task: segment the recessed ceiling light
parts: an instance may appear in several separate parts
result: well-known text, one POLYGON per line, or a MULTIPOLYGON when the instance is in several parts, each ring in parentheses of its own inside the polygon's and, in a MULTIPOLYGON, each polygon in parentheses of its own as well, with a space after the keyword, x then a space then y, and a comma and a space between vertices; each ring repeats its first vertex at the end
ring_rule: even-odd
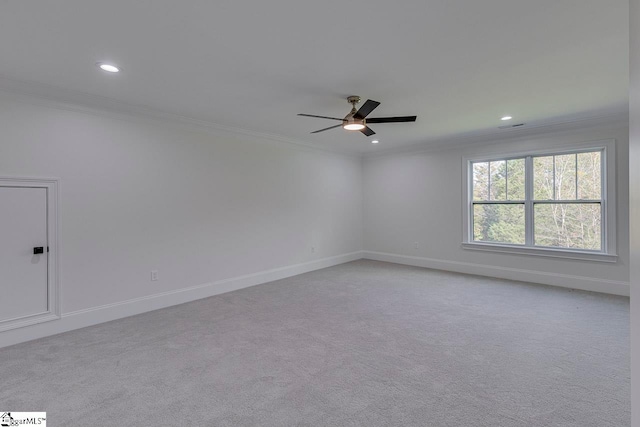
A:
POLYGON ((112 64, 104 63, 100 63, 101 62, 97 63, 97 65, 100 69, 106 72, 113 73, 117 73, 120 71, 118 67, 112 64))
POLYGON ((514 117, 510 116, 505 116, 500 119, 503 121, 511 120, 514 117))
POLYGON ((372 140, 371 143, 373 144, 377 144, 380 142, 377 140, 372 140))

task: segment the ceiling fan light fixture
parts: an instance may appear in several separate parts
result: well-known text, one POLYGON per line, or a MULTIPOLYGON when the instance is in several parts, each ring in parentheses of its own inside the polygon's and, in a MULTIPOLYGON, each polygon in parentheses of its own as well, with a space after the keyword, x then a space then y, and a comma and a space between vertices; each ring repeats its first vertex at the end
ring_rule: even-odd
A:
POLYGON ((365 120, 354 119, 353 117, 349 117, 346 121, 343 127, 346 130, 353 130, 357 131, 361 130, 365 128, 364 121, 365 120))

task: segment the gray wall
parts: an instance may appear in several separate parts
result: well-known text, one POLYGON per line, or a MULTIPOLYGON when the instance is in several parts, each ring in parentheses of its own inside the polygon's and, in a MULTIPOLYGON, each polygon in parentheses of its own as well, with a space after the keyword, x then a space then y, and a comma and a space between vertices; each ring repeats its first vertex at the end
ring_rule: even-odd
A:
POLYGON ((113 115, 49 107, 27 97, 4 94, 0 97, 0 175, 60 177, 60 280, 62 288, 62 312, 67 313, 182 289, 216 281, 361 250, 362 186, 361 159, 247 136, 211 132, 139 118, 119 118, 113 115), (150 282, 150 270, 158 269, 160 281, 150 282))
POLYGON ((553 284, 563 274, 562 281, 572 286, 584 284, 587 289, 595 288, 601 284, 628 291, 629 268, 628 215, 628 130, 625 119, 622 123, 598 124, 582 123, 575 128, 516 139, 503 140, 499 143, 466 145, 461 148, 367 157, 364 162, 364 251, 403 256, 394 258, 373 258, 403 260, 408 263, 467 272, 553 284), (617 238, 618 262, 614 264, 495 253, 466 250, 461 247, 463 226, 462 211, 462 159, 466 157, 521 152, 543 149, 555 149, 563 145, 615 138, 617 158, 617 238), (428 260, 414 259, 410 257, 424 258, 428 260))

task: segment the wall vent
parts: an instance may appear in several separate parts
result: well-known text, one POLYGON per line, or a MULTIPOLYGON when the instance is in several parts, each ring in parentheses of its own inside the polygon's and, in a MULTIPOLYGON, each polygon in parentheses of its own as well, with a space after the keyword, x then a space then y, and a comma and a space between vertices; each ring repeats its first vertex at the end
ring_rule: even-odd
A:
POLYGON ((524 126, 527 123, 518 123, 520 124, 515 124, 503 126, 500 126, 499 129, 508 129, 520 127, 524 126))

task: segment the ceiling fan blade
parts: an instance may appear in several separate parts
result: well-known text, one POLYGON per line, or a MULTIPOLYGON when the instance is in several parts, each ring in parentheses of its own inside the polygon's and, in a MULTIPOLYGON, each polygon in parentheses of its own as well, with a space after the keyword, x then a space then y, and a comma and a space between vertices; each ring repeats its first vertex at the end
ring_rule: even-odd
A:
POLYGON ((387 123, 410 122, 415 122, 417 117, 418 116, 402 116, 398 117, 386 117, 370 118, 365 121, 368 123, 387 123))
POLYGON ((343 126, 341 125, 343 124, 338 124, 340 125, 337 125, 322 129, 312 132, 311 133, 313 134, 325 131, 339 127, 343 126))
POLYGON ((298 114, 298 116, 310 117, 317 118, 329 119, 336 120, 345 121, 343 120, 345 119, 332 117, 315 115, 303 114, 298 114))
POLYGON ((375 134, 375 133, 371 128, 367 127, 366 127, 363 129, 359 131, 363 133, 363 134, 367 136, 371 136, 375 134))
POLYGON ((357 119, 362 119, 364 118, 380 105, 380 103, 369 99, 363 105, 356 113, 353 117, 357 119))

